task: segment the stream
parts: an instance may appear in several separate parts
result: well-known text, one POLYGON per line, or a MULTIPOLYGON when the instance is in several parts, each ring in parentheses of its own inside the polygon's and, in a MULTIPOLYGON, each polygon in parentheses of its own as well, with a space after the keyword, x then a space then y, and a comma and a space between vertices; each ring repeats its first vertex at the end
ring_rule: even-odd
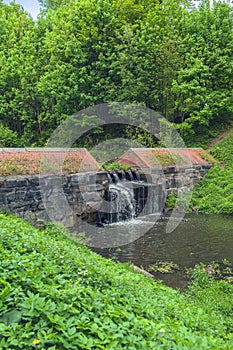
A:
MULTIPOLYGON (((166 224, 168 220, 167 216, 161 217, 148 232, 136 240, 126 245, 120 247, 103 249, 99 248, 92 249, 103 256, 109 258, 122 262, 131 262, 135 265, 147 269, 152 265, 159 262, 172 262, 179 265, 179 269, 171 273, 162 273, 158 272, 154 274, 155 278, 163 280, 165 284, 174 288, 184 288, 187 284, 187 277, 184 272, 185 268, 192 268, 197 264, 201 262, 208 264, 214 261, 221 262, 226 258, 233 265, 233 217, 229 216, 200 214, 186 214, 186 216, 175 230, 170 233, 166 233, 166 224)), ((129 225, 129 230, 140 230, 140 224, 141 223, 127 222, 123 225, 129 225)), ((113 225, 121 231, 122 223, 117 223, 113 225)), ((141 221, 142 226, 144 221, 141 221)))

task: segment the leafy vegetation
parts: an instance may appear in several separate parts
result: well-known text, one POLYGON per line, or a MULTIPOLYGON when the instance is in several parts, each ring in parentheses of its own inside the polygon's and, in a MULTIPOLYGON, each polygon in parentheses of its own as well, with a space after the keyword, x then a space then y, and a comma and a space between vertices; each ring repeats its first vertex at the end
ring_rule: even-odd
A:
POLYGON ((202 159, 206 160, 207 162, 211 164, 211 163, 214 164, 216 163, 216 159, 210 154, 206 151, 202 150, 197 150, 198 154, 202 157, 202 159))
POLYGON ((233 330, 231 314, 233 303, 232 298, 233 286, 223 281, 215 282, 201 271, 196 271, 194 281, 184 295, 130 269, 125 265, 107 260, 93 253, 74 239, 70 239, 65 230, 49 224, 45 230, 39 230, 15 217, 0 214, 0 248, 1 252, 0 267, 1 272, 0 287, 0 330, 1 334, 0 345, 1 349, 13 350, 34 348, 51 350, 60 349, 169 349, 231 349, 233 344, 233 330))
POLYGON ((118 162, 112 162, 107 164, 102 164, 101 167, 106 170, 108 171, 109 170, 115 170, 117 169, 125 171, 129 170, 133 167, 125 165, 118 162))
MULTIPOLYGON (((217 262, 213 261, 207 265, 208 264, 200 263, 195 266, 196 270, 197 269, 200 271, 205 272, 214 279, 217 280, 224 280, 230 283, 233 283, 233 266, 228 260, 224 259, 223 260, 222 262, 217 262)), ((193 275, 193 269, 191 269, 187 272, 190 273, 192 277, 193 275)))
MULTIPOLYGON (((43 152, 36 152, 36 154, 24 155, 24 153, 16 152, 14 154, 12 153, 4 154, 0 162, 0 176, 18 175, 37 174, 41 173, 50 174, 57 174, 60 168, 59 161, 55 154, 53 158, 47 159, 43 154, 43 152)), ((77 173, 80 169, 81 159, 74 155, 68 153, 66 156, 62 165, 62 173, 64 174, 77 173)), ((85 169, 85 164, 81 167, 83 172, 85 169)), ((88 163, 86 166, 88 171, 88 163)))
POLYGON ((0 136, 1 134, 0 143, 0 147, 13 147, 17 145, 17 133, 12 131, 12 130, 7 127, 3 126, 0 122, 0 136))
POLYGON ((152 151, 152 156, 155 157, 156 161, 158 161, 160 165, 166 166, 178 164, 180 164, 185 161, 184 160, 183 157, 178 154, 172 154, 167 151, 160 152, 160 151, 158 152, 155 150, 152 151))
POLYGON ((179 268, 178 264, 175 263, 171 261, 172 262, 170 262, 159 261, 154 264, 150 266, 149 265, 148 271, 166 273, 171 273, 175 270, 179 270, 179 268))
POLYGON ((221 164, 225 167, 223 168, 232 168, 233 166, 233 130, 232 130, 229 135, 215 145, 211 151, 211 152, 215 158, 219 160, 220 164, 221 164))
POLYGON ((195 186, 193 193, 192 201, 191 206, 197 210, 209 213, 213 213, 232 214, 233 212, 233 143, 233 130, 231 133, 221 141, 216 144, 213 148, 211 152, 215 159, 219 160, 219 164, 212 168, 207 174, 204 180, 195 186))
MULTIPOLYGON (((214 136, 233 120, 233 77, 232 54, 233 50, 232 7, 231 3, 218 1, 211 6, 208 0, 200 1, 199 6, 192 6, 190 1, 181 3, 177 0, 168 1, 134 0, 119 1, 101 0, 66 0, 39 0, 43 10, 36 22, 20 6, 14 3, 7 5, 0 0, 0 70, 0 106, 1 125, 0 129, 4 128, 0 142, 1 146, 44 146, 55 128, 69 116, 84 108, 103 102, 122 101, 135 103, 149 107, 162 115, 178 129, 188 145, 206 145, 210 137, 214 136)), ((117 132, 114 124, 105 132, 94 125, 90 135, 77 141, 81 146, 90 147, 95 140, 111 139, 117 132)), ((157 141, 139 129, 135 132, 128 126, 123 133, 144 145, 153 147, 157 141)))
POLYGON ((178 195, 177 192, 173 192, 175 193, 169 194, 167 195, 166 200, 166 207, 169 209, 174 208, 177 202, 178 195))

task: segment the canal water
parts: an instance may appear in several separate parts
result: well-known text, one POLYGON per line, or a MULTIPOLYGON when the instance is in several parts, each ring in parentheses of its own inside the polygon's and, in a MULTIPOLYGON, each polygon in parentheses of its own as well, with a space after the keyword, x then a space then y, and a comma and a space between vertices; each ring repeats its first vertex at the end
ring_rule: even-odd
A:
MULTIPOLYGON (((196 214, 187 214, 182 221, 174 231, 170 233, 166 233, 166 226, 169 218, 165 216, 156 221, 154 225, 146 234, 134 241, 124 246, 104 249, 99 248, 93 249, 102 256, 122 262, 131 262, 136 265, 144 268, 148 270, 150 266, 159 262, 172 262, 179 265, 180 269, 172 273, 163 274, 159 273, 155 274, 156 278, 164 280, 164 283, 175 288, 184 288, 187 282, 187 278, 184 273, 185 268, 191 268, 201 262, 208 264, 212 262, 222 262, 223 259, 227 259, 233 265, 233 217, 229 216, 196 214)), ((128 229, 133 232, 143 227, 143 220, 140 221, 115 224, 120 232, 122 225, 129 225, 128 229)))

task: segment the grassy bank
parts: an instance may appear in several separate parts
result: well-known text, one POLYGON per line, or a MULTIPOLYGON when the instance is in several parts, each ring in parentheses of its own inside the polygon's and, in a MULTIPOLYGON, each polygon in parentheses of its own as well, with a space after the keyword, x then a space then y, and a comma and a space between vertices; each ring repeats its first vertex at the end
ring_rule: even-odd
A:
POLYGON ((215 145, 211 151, 211 153, 219 163, 207 173, 205 179, 195 186, 193 193, 192 205, 196 210, 208 213, 227 214, 233 214, 233 130, 229 135, 215 145))
POLYGON ((233 286, 222 281, 216 282, 208 279, 204 272, 195 271, 195 280, 186 293, 182 294, 129 269, 129 267, 106 260, 95 254, 85 247, 67 238, 58 228, 51 226, 41 231, 14 217, 0 215, 1 278, 0 283, 0 349, 66 349, 141 349, 233 349, 232 300, 233 286))

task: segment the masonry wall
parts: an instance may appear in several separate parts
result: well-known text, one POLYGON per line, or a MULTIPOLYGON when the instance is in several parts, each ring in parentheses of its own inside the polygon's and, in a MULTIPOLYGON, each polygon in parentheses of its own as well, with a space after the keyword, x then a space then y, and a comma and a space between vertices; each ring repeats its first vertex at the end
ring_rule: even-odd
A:
POLYGON ((164 167, 163 169, 163 173, 165 178, 166 196, 173 193, 177 192, 184 193, 189 190, 197 183, 204 178, 209 169, 214 165, 202 164, 204 165, 195 165, 191 167, 181 167, 177 168, 173 166, 164 167))
POLYGON ((97 173, 91 172, 61 176, 44 176, 40 177, 37 175, 13 176, 5 177, 0 177, 0 209, 4 211, 10 211, 16 214, 21 218, 28 220, 32 224, 38 226, 43 226, 45 222, 55 220, 63 223, 71 227, 75 224, 77 216, 89 221, 94 220, 95 212, 93 209, 98 207, 98 203, 102 197, 106 187, 107 181, 107 172, 101 172, 97 173), (53 217, 47 216, 51 211, 55 210, 59 217, 53 217), (71 210, 66 212, 67 204, 63 202, 67 200, 71 210), (46 204, 46 209, 44 204, 46 204))
MULTIPOLYGON (((96 222, 100 219, 98 211, 100 203, 109 184, 108 172, 96 172, 79 173, 70 175, 63 175, 43 176, 39 178, 39 175, 9 176, 0 178, 0 209, 10 211, 27 220, 32 224, 38 226, 43 226, 45 222, 52 221, 57 221, 63 223, 68 227, 72 227, 76 225, 78 217, 88 222, 96 222), (53 217, 47 215, 52 212, 56 212, 53 217), (66 210, 68 206, 71 210, 66 210), (44 204, 46 202, 46 209, 44 204), (67 206, 66 200, 69 205, 67 206)), ((189 168, 183 167, 177 168, 170 166, 159 169, 150 169, 150 171, 141 175, 144 180, 159 186, 159 201, 165 203, 164 199, 167 195, 178 191, 183 193, 192 187, 196 183, 202 179, 211 167, 211 165, 197 165, 189 168)))

